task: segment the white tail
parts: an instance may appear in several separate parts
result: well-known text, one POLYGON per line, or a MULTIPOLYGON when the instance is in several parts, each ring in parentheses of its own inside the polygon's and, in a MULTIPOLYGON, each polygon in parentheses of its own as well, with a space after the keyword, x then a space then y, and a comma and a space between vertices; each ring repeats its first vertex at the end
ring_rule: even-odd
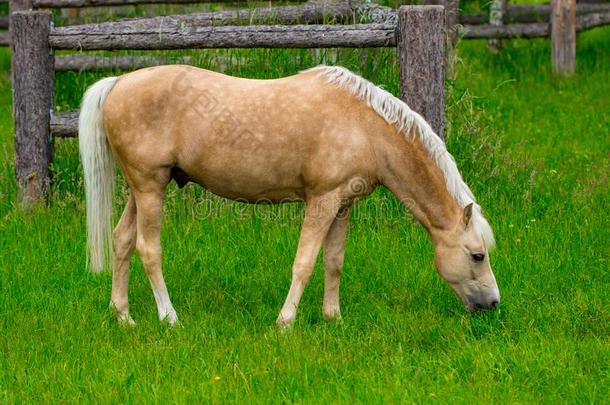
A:
POLYGON ((86 196, 87 226, 88 261, 90 267, 93 272, 99 272, 105 269, 112 258, 112 223, 115 170, 114 156, 108 143, 104 127, 102 110, 106 97, 116 83, 117 77, 108 77, 97 82, 88 89, 83 98, 79 118, 79 148, 84 172, 86 196))

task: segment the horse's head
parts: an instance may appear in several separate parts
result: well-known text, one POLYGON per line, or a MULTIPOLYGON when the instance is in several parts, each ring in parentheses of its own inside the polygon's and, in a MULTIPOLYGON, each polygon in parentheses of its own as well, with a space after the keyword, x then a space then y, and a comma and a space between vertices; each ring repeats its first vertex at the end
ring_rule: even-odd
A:
POLYGON ((474 311, 482 309, 493 309, 499 304, 500 295, 488 256, 488 249, 493 245, 493 238, 490 227, 479 211, 473 212, 473 203, 464 208, 462 219, 453 231, 443 234, 436 243, 435 259, 437 270, 444 279, 455 291, 469 311, 474 311))

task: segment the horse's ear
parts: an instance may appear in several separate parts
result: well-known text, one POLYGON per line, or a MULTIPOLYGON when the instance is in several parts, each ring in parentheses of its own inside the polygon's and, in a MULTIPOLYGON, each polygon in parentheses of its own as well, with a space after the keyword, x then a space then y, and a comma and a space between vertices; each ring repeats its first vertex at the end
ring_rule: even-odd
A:
POLYGON ((468 227, 472 217, 473 207, 473 203, 469 203, 464 209, 463 216, 463 224, 465 228, 468 227))

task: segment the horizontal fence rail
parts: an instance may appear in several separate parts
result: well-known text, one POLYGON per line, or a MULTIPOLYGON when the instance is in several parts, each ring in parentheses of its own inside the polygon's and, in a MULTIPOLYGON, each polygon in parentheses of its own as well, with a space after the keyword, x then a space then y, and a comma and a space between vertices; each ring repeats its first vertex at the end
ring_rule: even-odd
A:
MULTIPOLYGON (((109 30, 116 24, 123 30, 130 25, 138 29, 145 28, 157 28, 165 26, 175 26, 179 24, 186 26, 244 25, 262 23, 285 24, 307 24, 322 23, 327 21, 338 22, 344 22, 361 12, 368 12, 379 9, 386 9, 381 7, 364 5, 352 7, 346 0, 338 3, 315 3, 296 6, 282 6, 266 7, 258 9, 249 9, 227 10, 213 12, 195 13, 187 15, 124 19, 116 22, 104 23, 109 30)), ((9 16, 0 16, 0 28, 9 28, 9 16)), ((5 45, 11 43, 8 36, 1 45, 5 45)), ((378 11, 375 15, 380 15, 378 11)))
MULTIPOLYGON (((503 24, 518 23, 523 23, 550 22, 551 4, 545 4, 527 5, 525 4, 517 4, 513 5, 508 5, 506 14, 503 18, 503 24)), ((576 12, 579 16, 591 13, 610 12, 610 4, 598 3, 577 3, 576 12)), ((488 24, 490 18, 488 13, 478 13, 476 14, 461 14, 459 20, 461 24, 470 25, 488 24)))
MULTIPOLYGON (((51 28, 49 44, 56 49, 95 50, 160 50, 196 48, 300 48, 357 47, 383 47, 396 45, 396 24, 318 25, 294 25, 224 26, 212 27, 197 23, 198 18, 178 17, 165 19, 155 18, 51 28)), ((511 38, 516 37, 531 38, 548 36, 550 31, 549 23, 528 23, 530 24, 486 25, 463 26, 460 32, 464 38, 511 38)), ((610 23, 610 13, 593 13, 577 17, 577 30, 582 30, 610 23)))
POLYGON ((529 23, 525 24, 519 24, 497 25, 488 24, 484 25, 466 25, 460 28, 460 34, 465 38, 473 39, 486 38, 529 38, 544 37, 548 36, 550 31, 548 23, 529 23))
POLYGON ((7 46, 11 44, 11 37, 9 32, 0 32, 0 46, 7 46))
POLYGON ((78 126, 79 110, 74 110, 66 112, 58 113, 52 113, 50 121, 50 130, 53 135, 57 137, 78 137, 78 126))
MULTIPOLYGON (((527 38, 548 37, 551 31, 550 24, 541 22, 542 23, 531 23, 499 25, 465 25, 460 28, 460 32, 463 37, 468 39, 489 38, 527 38)), ((610 11, 603 13, 592 13, 580 15, 576 19, 576 31, 582 31, 605 25, 610 24, 610 11)))
POLYGON ((124 19, 116 21, 70 26, 64 28, 77 27, 68 31, 71 32, 88 33, 92 35, 105 35, 110 32, 125 34, 155 31, 162 34, 166 30, 172 30, 181 29, 185 30, 198 27, 219 26, 260 23, 288 24, 297 23, 305 24, 314 23, 322 23, 325 19, 342 21, 352 16, 352 10, 347 3, 332 5, 312 5, 272 7, 256 10, 232 10, 213 12, 196 13, 184 15, 163 16, 153 17, 124 19))
POLYGON ((127 24, 119 30, 116 26, 109 30, 102 24, 89 24, 87 25, 52 28, 49 37, 49 43, 52 48, 59 49, 92 50, 161 50, 195 48, 318 48, 341 47, 379 47, 394 46, 396 42, 395 34, 396 26, 388 24, 334 25, 254 26, 194 27, 183 28, 178 26, 153 29, 134 29, 127 24))
POLYGON ((577 17, 576 26, 576 30, 579 31, 585 30, 601 26, 610 24, 610 12, 606 12, 604 13, 592 13, 584 15, 577 17))
MULTIPOLYGON (((397 15, 394 10, 374 4, 350 4, 347 0, 336 3, 311 3, 298 6, 279 6, 254 9, 228 10, 187 15, 144 18, 135 18, 96 25, 85 24, 86 29, 90 29, 92 33, 100 34, 99 29, 113 30, 115 26, 119 34, 112 37, 113 42, 120 44, 131 41, 123 36, 129 33, 139 35, 139 31, 155 30, 161 34, 169 27, 174 28, 174 32, 167 32, 170 36, 177 37, 177 27, 185 28, 266 23, 281 24, 314 24, 326 21, 343 22, 353 17, 363 17, 372 23, 397 24, 397 15)), ((550 32, 548 25, 550 18, 551 4, 539 5, 509 5, 502 24, 498 25, 489 24, 489 16, 484 13, 458 16, 461 26, 457 30, 465 39, 478 38, 532 38, 548 36, 550 32)), ((578 3, 576 8, 577 20, 577 30, 583 30, 610 23, 610 3, 578 3)), ((33 0, 34 7, 63 7, 74 4, 83 5, 110 5, 110 2, 131 5, 144 3, 148 0, 33 0)), ((0 45, 10 45, 9 32, 0 32, 0 45)), ((0 28, 7 28, 9 24, 7 16, 0 16, 0 28)), ((172 47, 161 49, 177 49, 182 47, 180 39, 174 38, 172 47)), ((150 4, 172 3, 172 0, 150 0, 150 4)), ((178 3, 187 2, 199 3, 203 0, 177 0, 178 3)), ((135 41, 145 44, 150 41, 141 37, 135 41)), ((78 49, 98 49, 89 44, 78 49)), ((187 43, 202 43, 200 38, 187 43)), ((117 45, 116 49, 127 49, 122 45, 117 45)), ((142 49, 151 49, 146 45, 142 45, 142 49)), ((191 45, 200 48, 209 46, 191 45)), ((199 37, 205 33, 196 33, 199 37)), ((299 48, 304 45, 294 45, 299 48)))
MULTIPOLYGON (((94 7, 117 6, 124 6, 144 4, 185 4, 208 3, 240 3, 247 4, 248 0, 166 0, 32 0, 33 8, 41 9, 46 8, 73 8, 94 7)), ((292 0, 290 1, 301 2, 307 0, 292 0)))

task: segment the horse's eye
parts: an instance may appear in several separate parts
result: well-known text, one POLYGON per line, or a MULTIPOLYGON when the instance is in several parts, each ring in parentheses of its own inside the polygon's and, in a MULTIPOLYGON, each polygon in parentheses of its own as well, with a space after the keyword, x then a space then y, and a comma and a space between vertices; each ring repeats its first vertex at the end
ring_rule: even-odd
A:
POLYGON ((485 256, 484 254, 480 253, 475 253, 471 255, 474 261, 478 262, 482 262, 484 260, 485 256))

